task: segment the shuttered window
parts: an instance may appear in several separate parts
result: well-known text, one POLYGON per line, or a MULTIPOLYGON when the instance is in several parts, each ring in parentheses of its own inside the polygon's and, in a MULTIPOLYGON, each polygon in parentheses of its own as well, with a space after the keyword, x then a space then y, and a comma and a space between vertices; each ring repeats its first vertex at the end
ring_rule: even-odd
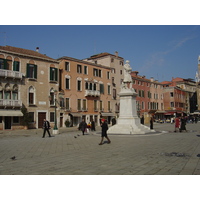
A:
POLYGON ((37 79, 37 65, 29 64, 27 64, 26 77, 29 78, 37 79))
POLYGON ((56 68, 52 68, 51 66, 50 71, 50 81, 58 81, 58 69, 56 68))

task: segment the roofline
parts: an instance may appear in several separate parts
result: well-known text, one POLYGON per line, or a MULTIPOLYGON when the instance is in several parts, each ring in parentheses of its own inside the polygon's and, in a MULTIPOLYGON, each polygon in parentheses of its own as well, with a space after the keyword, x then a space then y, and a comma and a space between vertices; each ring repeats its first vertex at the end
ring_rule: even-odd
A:
POLYGON ((78 62, 89 65, 91 65, 103 68, 111 70, 112 68, 113 67, 108 67, 103 65, 92 63, 87 61, 81 60, 75 58, 64 56, 57 59, 58 60, 64 60, 64 59, 73 61, 78 62))
POLYGON ((56 63, 58 64, 59 62, 55 59, 51 58, 53 59, 49 58, 45 58, 32 55, 19 53, 17 52, 10 51, 1 49, 0 48, 0 52, 4 53, 8 53, 16 55, 19 55, 25 57, 33 58, 41 60, 43 60, 56 63))

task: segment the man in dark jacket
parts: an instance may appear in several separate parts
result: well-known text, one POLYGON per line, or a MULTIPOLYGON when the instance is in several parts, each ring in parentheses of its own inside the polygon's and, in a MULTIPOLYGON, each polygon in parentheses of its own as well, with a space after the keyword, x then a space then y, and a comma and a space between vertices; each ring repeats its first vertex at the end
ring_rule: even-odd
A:
POLYGON ((49 120, 48 122, 45 118, 44 120, 43 127, 44 130, 42 139, 43 138, 45 137, 46 130, 48 133, 49 137, 53 137, 50 135, 49 128, 50 130, 50 125, 49 120))
POLYGON ((84 119, 81 120, 83 121, 79 124, 79 128, 77 129, 81 130, 83 135, 84 135, 85 131, 86 131, 87 125, 84 119))
POLYGON ((111 142, 107 135, 108 126, 106 120, 104 119, 101 120, 102 122, 101 126, 102 128, 101 138, 102 137, 100 144, 99 142, 99 145, 102 145, 103 143, 104 136, 108 141, 108 143, 112 143, 111 142))

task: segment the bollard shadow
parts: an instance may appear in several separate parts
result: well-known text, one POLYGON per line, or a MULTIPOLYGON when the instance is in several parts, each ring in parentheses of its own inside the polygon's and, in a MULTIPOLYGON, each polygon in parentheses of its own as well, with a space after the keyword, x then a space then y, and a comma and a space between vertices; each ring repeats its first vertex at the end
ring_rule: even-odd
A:
POLYGON ((195 136, 200 137, 200 135, 197 135, 195 136))

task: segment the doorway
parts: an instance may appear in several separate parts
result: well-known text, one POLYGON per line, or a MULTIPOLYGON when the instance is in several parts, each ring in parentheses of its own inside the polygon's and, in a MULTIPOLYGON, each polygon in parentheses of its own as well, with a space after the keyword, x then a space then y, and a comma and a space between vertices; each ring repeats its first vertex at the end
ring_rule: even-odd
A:
POLYGON ((39 112, 38 115, 38 128, 43 128, 44 119, 46 119, 46 112, 39 112))
POLYGON ((11 117, 4 117, 5 129, 11 129, 11 117))

